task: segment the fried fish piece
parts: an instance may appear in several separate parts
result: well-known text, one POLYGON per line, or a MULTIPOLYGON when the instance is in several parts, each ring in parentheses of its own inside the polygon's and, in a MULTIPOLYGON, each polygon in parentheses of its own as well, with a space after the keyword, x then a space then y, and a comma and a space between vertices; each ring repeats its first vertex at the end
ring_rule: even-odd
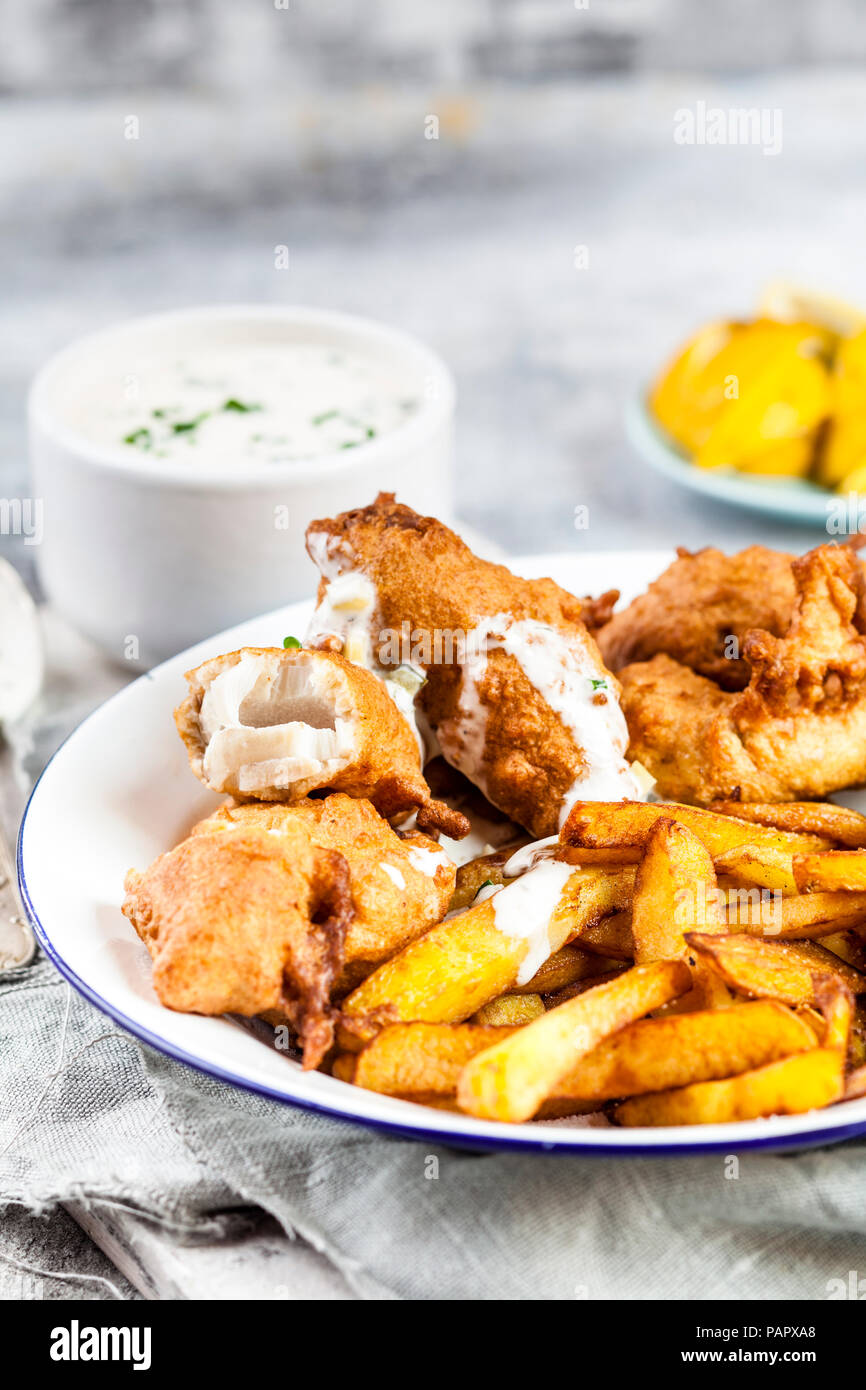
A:
POLYGON ((454 887, 455 867, 434 841, 416 831, 401 838, 366 800, 337 793, 326 798, 294 804, 258 803, 225 807, 198 825, 184 842, 159 858, 143 873, 129 871, 123 909, 153 957, 153 984, 163 1005, 179 1011, 212 1014, 266 1015, 291 1022, 303 1043, 305 1066, 317 1066, 332 1042, 335 1015, 332 1000, 443 917, 454 887))
POLYGON ((730 557, 712 546, 693 553, 679 546, 677 559, 644 592, 609 620, 596 634, 604 661, 616 673, 632 663, 647 661, 660 653, 712 680, 726 690, 740 690, 749 683, 749 662, 741 655, 747 632, 759 628, 779 637, 787 631, 797 595, 791 556, 756 544, 730 557))
POLYGON ((175 712, 175 721, 195 775, 214 791, 230 794, 237 800, 294 801, 326 788, 369 799, 387 817, 405 816, 420 807, 424 825, 444 829, 454 839, 469 832, 469 821, 433 798, 421 771, 419 748, 413 730, 383 683, 366 670, 332 651, 270 648, 244 648, 209 660, 185 675, 191 692, 175 712))
POLYGON ((322 574, 317 608, 306 640, 313 646, 333 646, 383 674, 407 666, 419 674, 418 703, 446 759, 480 787, 490 802, 540 838, 554 833, 576 796, 618 797, 639 795, 638 785, 624 757, 627 733, 618 700, 618 688, 581 619, 581 602, 548 579, 524 580, 500 565, 481 560, 444 524, 396 503, 392 494, 380 494, 374 504, 310 525, 306 545, 322 574))
POLYGON ((864 781, 866 772, 866 611, 862 568, 852 547, 829 544, 816 548, 791 564, 797 591, 793 616, 785 637, 757 630, 745 634, 744 653, 752 672, 747 689, 731 693, 664 654, 621 670, 624 710, 630 731, 630 753, 654 774, 661 797, 702 805, 718 800, 773 802, 815 798, 864 781))

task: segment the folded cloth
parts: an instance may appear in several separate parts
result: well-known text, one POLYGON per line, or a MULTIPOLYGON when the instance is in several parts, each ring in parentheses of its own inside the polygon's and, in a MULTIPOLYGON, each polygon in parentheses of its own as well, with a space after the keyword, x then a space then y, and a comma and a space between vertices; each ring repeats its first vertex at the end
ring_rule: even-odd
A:
MULTIPOLYGON (((379 1299, 824 1299, 866 1268, 866 1146, 857 1142, 791 1156, 753 1154, 648 1160, 559 1158, 545 1155, 471 1155, 422 1141, 387 1139, 371 1130, 290 1108, 224 1085, 141 1046, 74 993, 44 959, 0 985, 0 1205, 49 1215, 64 1200, 144 1214, 177 1239, 215 1241, 233 1234, 240 1208, 259 1206, 328 1257, 360 1296, 379 1299)), ((9 1256, 4 1233, 0 1253, 9 1256)))
MULTIPOLYGON (((129 1297, 128 1285, 108 1268, 80 1262, 60 1204, 72 1201, 99 1210, 122 1208, 146 1216, 179 1241, 219 1241, 236 1235, 243 1208, 259 1207, 326 1256, 362 1297, 416 1299, 825 1299, 866 1277, 866 1144, 857 1142, 785 1156, 761 1153, 650 1160, 559 1158, 547 1155, 469 1154, 421 1141, 385 1138, 376 1131, 314 1115, 226 1086, 143 1047, 71 990, 43 957, 0 980, 0 1206, 11 1218, 0 1225, 0 1291, 17 1288, 15 1281, 44 1278, 50 1296, 129 1297), (77 1284, 51 1282, 60 1264, 77 1284), (46 1249, 39 1250, 37 1231, 45 1231, 46 1249)), ((61 732, 58 700, 49 685, 50 724, 31 724, 20 766, 33 774, 61 732)), ((65 672, 66 705, 79 708, 83 697, 65 672)))

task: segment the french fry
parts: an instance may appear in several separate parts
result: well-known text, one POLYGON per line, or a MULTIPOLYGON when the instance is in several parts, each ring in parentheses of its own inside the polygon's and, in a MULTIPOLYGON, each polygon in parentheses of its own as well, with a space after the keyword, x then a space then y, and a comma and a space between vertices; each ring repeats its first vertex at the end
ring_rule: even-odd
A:
MULTIPOLYGON (((784 1006, 768 1001, 736 1004, 724 1014, 706 1011, 660 1019, 638 1020, 600 1043, 565 1076, 539 1113, 574 1113, 573 1107, 596 1108, 608 1100, 728 1076, 815 1046, 815 1036, 805 1022, 784 1006)), ((472 1058, 515 1031, 485 1028, 473 1023, 450 1025, 413 1023, 388 1026, 357 1056, 349 1055, 355 1084, 390 1095, 455 1097, 460 1071, 472 1058)))
POLYGON ((490 1026, 521 1026, 544 1014, 545 1006, 538 993, 512 993, 503 995, 485 1004, 473 1017, 473 1022, 490 1026))
MULTIPOLYGON (((724 928, 721 910, 721 899, 711 857, 703 842, 686 826, 674 820, 662 818, 657 820, 648 837, 643 859, 637 871, 632 909, 632 930, 636 963, 641 964, 653 960, 683 958, 687 951, 683 927, 709 932, 721 932, 724 928)), ((670 1013, 690 1012, 699 1009, 727 1007, 731 1000, 724 983, 699 960, 691 962, 694 987, 667 1007, 670 1013)))
MULTIPOLYGON (((431 929, 373 972, 342 1004, 342 1014, 356 1024, 338 1030, 342 1046, 354 1051, 386 1022, 409 1021, 458 1022, 514 986, 530 944, 525 937, 506 934, 497 927, 497 894, 431 929)), ((586 926, 629 901, 635 872, 628 866, 610 869, 573 870, 546 925, 551 955, 586 926)), ((499 890, 504 896, 526 880, 526 876, 499 890)))
POLYGON ((453 1099, 456 1095, 458 1079, 463 1068, 473 1057, 514 1032, 514 1028, 505 1028, 466 1023, 455 1025, 417 1022, 387 1026, 355 1059, 354 1083, 364 1088, 386 1094, 414 1097, 433 1095, 453 1099))
POLYGON ((847 1058, 849 1038, 854 1011, 854 997, 845 984, 836 976, 816 974, 813 978, 815 1001, 824 1021, 824 1033, 821 1044, 825 1048, 835 1048, 842 1053, 843 1058, 847 1058))
POLYGON ((525 840, 472 860, 460 866, 457 871, 454 893, 449 906, 450 911, 464 910, 471 906, 481 888, 488 884, 501 884, 504 880, 504 866, 517 849, 530 841, 525 840))
POLYGON ((837 891, 860 892, 866 891, 866 850, 836 850, 819 853, 799 853, 794 855, 793 868, 796 885, 800 892, 825 891, 837 891))
POLYGON ((832 1104, 843 1094, 843 1070, 841 1052, 832 1048, 815 1048, 728 1079, 695 1083, 675 1090, 634 1097, 617 1107, 613 1117, 618 1124, 628 1127, 716 1124, 753 1119, 771 1115, 797 1114, 832 1104))
MULTIPOLYGON (((544 995, 552 993, 574 983, 606 972, 613 962, 594 951, 588 951, 576 944, 565 946, 548 958, 531 979, 522 986, 512 986, 510 993, 534 993, 544 995)), ((604 919, 600 926, 615 919, 611 917, 604 919)))
POLYGON ((723 930, 718 890, 711 857, 701 840, 683 824, 670 819, 659 818, 647 838, 644 857, 637 870, 632 908, 632 929, 635 963, 642 964, 657 960, 681 958, 686 952, 684 927, 704 932, 723 930))
POLYGON ((861 999, 855 1002, 849 1036, 848 1059, 848 1066, 852 1069, 857 1069, 866 1065, 866 1006, 861 999))
MULTIPOLYGON (((510 881, 504 872, 506 864, 518 850, 533 842, 522 840, 468 862, 458 868, 454 893, 449 906, 450 911, 464 910, 472 905, 481 888, 490 885, 497 885, 510 881)), ((609 848, 578 850, 563 845, 558 852, 557 857, 578 867, 586 867, 597 864, 612 866, 620 864, 636 864, 642 855, 638 848, 609 848)))
POLYGON ((583 928, 575 938, 581 949, 611 959, 626 961, 634 961, 634 950, 631 911, 625 909, 613 913, 583 928))
POLYGON ((740 845, 751 844, 792 853, 807 852, 828 847, 830 842, 817 836, 796 834, 758 826, 708 811, 675 803, 623 802, 575 802, 560 832, 560 837, 564 844, 608 848, 644 845, 651 829, 659 818, 671 818, 688 827, 706 846, 714 858, 740 845))
POLYGON ((816 1046, 813 1031, 795 1013, 772 1000, 733 1004, 726 1010, 704 1010, 640 1020, 601 1042, 558 1084, 557 1095, 579 1100, 600 1102, 734 1075, 816 1046))
POLYGON ((829 803, 799 802, 772 804, 745 803, 730 801, 721 801, 710 804, 709 811, 792 833, 815 834, 845 848, 853 849, 866 848, 866 817, 853 809, 829 803))
POLYGON ((598 985, 618 977, 630 968, 625 962, 615 962, 615 968, 593 977, 572 983, 553 993, 544 996, 545 1009, 554 1008, 598 985))
POLYGON ((858 930, 845 930, 845 923, 840 923, 841 930, 822 937, 820 943, 822 947, 845 962, 860 974, 866 974, 866 942, 858 930))
POLYGON ((458 1103, 463 1110, 480 1118, 519 1122, 531 1118, 547 1098, 553 1095, 565 1075, 572 1071, 577 1061, 607 1036, 688 990, 692 974, 682 961, 664 961, 636 967, 562 1005, 472 1059, 463 1070, 458 1085, 458 1103))
POLYGON ((563 845, 558 852, 557 857, 578 867, 587 867, 598 864, 606 866, 636 864, 640 861, 642 852, 639 846, 606 847, 568 846, 563 845))
POLYGON ((850 1073, 846 1081, 843 1099, 848 1100, 863 1098, 866 1094, 866 1065, 862 1065, 850 1073))
POLYGON ((866 978, 813 942, 778 942, 743 934, 714 935, 686 932, 686 941, 733 990, 750 997, 771 998, 792 1005, 815 1003, 814 974, 819 973, 834 975, 854 993, 866 990, 866 978))
POLYGON ((786 895, 794 895, 798 892, 793 871, 793 853, 787 849, 751 843, 744 843, 713 857, 716 871, 729 874, 750 884, 786 895))
POLYGON ((746 932, 779 940, 792 940, 828 937, 866 921, 866 895, 820 892, 789 897, 768 905, 741 900, 740 893, 744 899, 749 890, 729 890, 727 897, 726 918, 729 928, 738 926, 746 932), (757 915, 752 911, 757 906, 757 915), (758 920, 749 920, 756 915, 758 920))

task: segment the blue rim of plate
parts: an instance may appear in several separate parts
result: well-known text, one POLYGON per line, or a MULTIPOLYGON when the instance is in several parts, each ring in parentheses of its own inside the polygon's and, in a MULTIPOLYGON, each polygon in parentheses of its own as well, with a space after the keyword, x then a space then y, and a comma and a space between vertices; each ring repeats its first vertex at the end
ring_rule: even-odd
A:
POLYGON ((806 480, 787 478, 774 479, 741 473, 734 469, 700 469, 680 451, 653 419, 645 395, 641 393, 630 401, 625 411, 625 427, 628 440, 645 461, 659 473, 690 490, 728 504, 827 530, 829 507, 845 502, 843 497, 806 480))
MULTIPOLYGON (((72 730, 49 758, 29 795, 19 829, 16 846, 16 864, 19 893, 28 920, 40 946, 57 970, 82 997, 136 1038, 163 1055, 209 1077, 279 1103, 380 1132, 390 1138, 416 1140, 453 1149, 480 1152, 537 1153, 547 1157, 630 1158, 692 1157, 714 1152, 766 1151, 779 1153, 834 1144, 866 1134, 866 1119, 844 1122, 829 1129, 732 1141, 725 1139, 669 1144, 620 1143, 615 1146, 587 1140, 576 1141, 563 1138, 563 1130, 517 1136, 506 1133, 482 1137, 453 1131, 347 1113, 343 1108, 290 1096, 193 1055, 130 1018, 81 979, 54 946, 33 905, 25 875, 23 857, 24 836, 30 809, 47 771, 69 741, 105 707, 124 695, 131 685, 114 693, 72 730)), ((158 666, 131 684, 136 685, 151 679, 158 666)), ((593 1132, 581 1129, 582 1136, 593 1132)))

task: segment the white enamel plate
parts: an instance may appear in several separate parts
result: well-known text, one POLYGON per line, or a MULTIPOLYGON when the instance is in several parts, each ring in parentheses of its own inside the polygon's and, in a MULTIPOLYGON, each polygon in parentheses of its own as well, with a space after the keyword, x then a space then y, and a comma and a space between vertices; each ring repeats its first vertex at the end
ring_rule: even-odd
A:
MULTIPOLYGON (((232 1084, 293 1104, 402 1134, 468 1147, 621 1155, 683 1153, 756 1147, 779 1149, 835 1141, 866 1130, 866 1098, 800 1116, 771 1118, 734 1125, 657 1129, 615 1129, 602 1120, 573 1119, 540 1124, 498 1125, 371 1093, 317 1073, 304 1073, 298 1064, 229 1019, 178 1014, 162 1008, 152 988, 149 956, 120 912, 125 872, 131 867, 142 869, 220 803, 192 777, 171 713, 185 693, 184 671, 208 658, 244 645, 280 645, 285 634, 303 635, 312 604, 298 604, 242 624, 174 658, 121 691, 87 719, 54 756, 33 792, 21 829, 18 860, 21 894, 41 944, 58 968, 86 998, 143 1041, 178 1060, 232 1084)), ((616 585, 627 598, 640 591, 672 558, 664 552, 543 556, 514 561, 514 569, 528 577, 549 574, 574 593, 597 593, 616 585)))

